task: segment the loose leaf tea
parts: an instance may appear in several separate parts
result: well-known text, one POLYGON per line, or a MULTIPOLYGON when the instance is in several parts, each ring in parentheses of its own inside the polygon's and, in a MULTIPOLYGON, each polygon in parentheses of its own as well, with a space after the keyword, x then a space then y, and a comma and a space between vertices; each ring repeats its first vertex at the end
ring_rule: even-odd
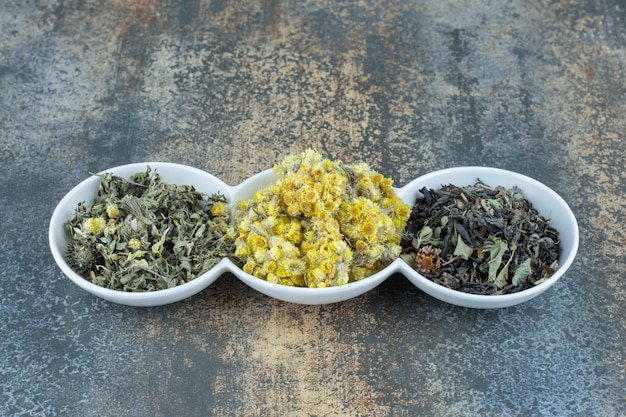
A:
POLYGON ((462 187, 448 185, 437 190, 421 188, 421 195, 416 200, 402 238, 403 259, 422 275, 441 285, 464 292, 485 295, 514 293, 531 287, 548 279, 558 267, 559 236, 557 230, 550 226, 548 219, 539 215, 517 186, 507 189, 500 186, 492 188, 479 181, 472 186, 462 187))
POLYGON ((66 255, 67 262, 76 272, 97 285, 111 289, 136 292, 166 289, 188 282, 207 271, 234 249, 224 238, 230 224, 226 198, 219 193, 207 196, 197 191, 192 186, 163 183, 159 175, 148 166, 147 171, 134 174, 129 180, 108 173, 102 174, 97 198, 89 205, 79 203, 74 218, 66 223, 65 227, 72 237, 66 255))

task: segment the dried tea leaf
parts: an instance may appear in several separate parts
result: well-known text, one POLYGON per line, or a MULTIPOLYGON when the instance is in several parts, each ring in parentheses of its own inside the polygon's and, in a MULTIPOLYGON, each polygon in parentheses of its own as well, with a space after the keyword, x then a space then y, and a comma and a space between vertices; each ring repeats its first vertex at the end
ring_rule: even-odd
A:
POLYGON ((413 246, 417 249, 418 249, 423 245, 429 244, 433 237, 433 229, 430 227, 426 225, 420 231, 418 235, 413 241, 413 246))
POLYGON ((510 256, 509 259, 506 264, 502 267, 495 280, 494 283, 498 289, 502 289, 503 288, 507 285, 508 281, 509 271, 509 266, 514 256, 510 256))
POLYGON ((473 248, 465 243, 459 234, 458 236, 457 234, 457 242, 454 253, 455 256, 459 256, 464 259, 467 260, 470 258, 473 252, 473 248))
POLYGON ((502 259, 507 249, 507 244, 500 239, 496 238, 493 243, 483 250, 489 252, 489 258, 488 265, 489 265, 488 282, 495 283, 498 277, 497 273, 499 269, 502 262, 502 259))
POLYGON ((525 283, 528 277, 532 273, 531 264, 531 258, 528 258, 517 267, 511 280, 512 285, 517 286, 525 283))
POLYGON ((503 207, 501 203, 496 199, 489 199, 487 200, 492 207, 496 209, 502 209, 503 207))
MULTIPOLYGON (((550 226, 549 220, 539 215, 530 202, 524 198, 521 189, 515 186, 509 188, 488 186, 478 181, 472 186, 460 187, 453 185, 446 185, 437 190, 422 188, 412 208, 410 217, 403 235, 402 244, 404 252, 410 255, 415 254, 416 244, 424 245, 426 237, 429 245, 441 250, 441 267, 429 274, 428 278, 436 282, 443 282, 441 276, 453 276, 458 282, 458 290, 476 294, 506 294, 526 289, 548 279, 558 267, 559 232, 550 226), (429 233, 428 224, 433 226, 432 237, 429 233)), ((415 263, 415 256, 402 257, 417 270, 420 266, 415 263)))

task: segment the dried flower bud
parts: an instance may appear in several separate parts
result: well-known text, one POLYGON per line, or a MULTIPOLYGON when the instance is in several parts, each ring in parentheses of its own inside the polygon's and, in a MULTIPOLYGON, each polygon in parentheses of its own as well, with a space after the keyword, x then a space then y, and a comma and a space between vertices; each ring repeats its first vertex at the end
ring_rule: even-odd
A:
POLYGON ((140 240, 135 238, 131 238, 133 239, 130 239, 127 245, 128 248, 132 250, 136 250, 140 249, 142 245, 140 240))
POLYGON ((438 270, 441 266, 441 260, 440 256, 442 250, 429 245, 421 247, 415 256, 415 265, 418 272, 429 273, 438 270))
POLYGON ((93 217, 85 220, 83 227, 83 230, 87 233, 94 234, 99 233, 103 231, 107 224, 106 220, 101 217, 93 218, 93 217))
POLYGON ((76 241, 74 241, 69 245, 66 256, 67 261, 71 268, 81 275, 85 275, 95 267, 96 263, 96 256, 91 246, 82 244, 76 241))
POLYGON ((111 218, 115 218, 119 216, 119 210, 116 204, 108 204, 106 208, 107 215, 111 218))

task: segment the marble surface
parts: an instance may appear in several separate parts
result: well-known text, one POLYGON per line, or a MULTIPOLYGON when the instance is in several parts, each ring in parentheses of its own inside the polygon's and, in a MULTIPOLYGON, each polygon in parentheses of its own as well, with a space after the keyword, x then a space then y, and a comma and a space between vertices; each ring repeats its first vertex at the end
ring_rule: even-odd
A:
POLYGON ((0 416, 405 416, 428 415, 463 416, 626 416, 626 314, 625 259, 626 5, 620 0, 578 1, 401 0, 379 1, 108 0, 0 1, 0 194, 1 207, 0 276, 0 416), (72 284, 55 265, 47 245, 47 226, 53 209, 66 192, 93 172, 132 162, 163 161, 182 163, 206 170, 233 185, 309 146, 336 160, 366 162, 401 185, 426 172, 459 165, 495 166, 529 175, 556 190, 569 204, 579 220, 581 237, 579 255, 567 275, 542 296, 512 308, 484 311, 449 306, 420 292, 398 273, 375 289, 350 301, 324 306, 293 305, 262 296, 227 273, 195 297, 156 309, 125 307, 97 299, 72 284))

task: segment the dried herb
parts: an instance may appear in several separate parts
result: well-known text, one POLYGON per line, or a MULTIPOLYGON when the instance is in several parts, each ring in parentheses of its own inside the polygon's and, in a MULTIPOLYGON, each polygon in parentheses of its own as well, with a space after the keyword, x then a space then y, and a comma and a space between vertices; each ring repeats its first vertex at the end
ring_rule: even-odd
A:
POLYGON ((456 290, 477 294, 504 294, 517 292, 541 283, 551 276, 558 267, 559 236, 557 230, 550 226, 548 219, 539 215, 517 186, 507 189, 500 186, 492 188, 479 181, 473 186, 462 187, 448 185, 436 190, 424 188, 420 190, 422 196, 416 199, 402 239, 403 258, 419 273, 437 283, 456 290))
POLYGON ((78 205, 73 219, 67 222, 65 226, 72 238, 65 255, 69 265, 78 273, 93 283, 111 289, 134 292, 167 289, 190 281, 207 271, 234 249, 224 238, 231 223, 226 199, 220 192, 207 197, 190 186, 164 183, 156 172, 147 167, 147 171, 134 174, 129 180, 108 173, 102 174, 97 198, 87 206, 84 202, 78 205))

